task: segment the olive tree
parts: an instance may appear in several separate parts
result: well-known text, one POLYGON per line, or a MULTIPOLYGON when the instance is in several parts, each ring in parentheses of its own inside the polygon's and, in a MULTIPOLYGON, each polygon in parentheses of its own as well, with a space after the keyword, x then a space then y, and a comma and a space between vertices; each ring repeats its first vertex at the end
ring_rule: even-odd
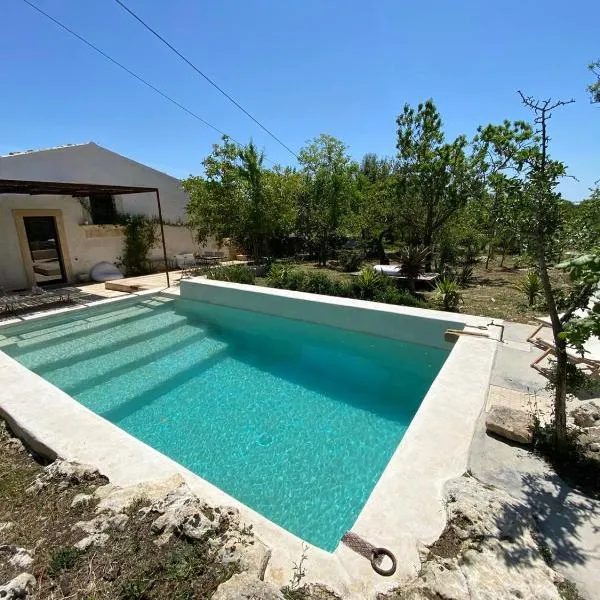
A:
MULTIPOLYGON (((447 142, 442 127, 442 119, 432 100, 428 100, 414 108, 407 104, 397 119, 397 175, 399 200, 402 204, 405 221, 412 224, 419 242, 430 249, 436 240, 436 236, 448 221, 470 200, 481 195, 483 191, 481 165, 481 155, 477 152, 471 152, 469 143, 464 135, 447 142)), ((431 253, 426 264, 427 271, 431 269, 431 253)))
POLYGON ((303 190, 298 206, 298 229, 309 243, 317 250, 319 265, 326 265, 332 238, 341 234, 342 227, 350 211, 356 192, 356 177, 357 167, 352 163, 344 143, 330 135, 321 134, 300 150, 299 156, 303 177, 303 190))
POLYGON ((295 210, 292 193, 283 192, 292 175, 289 171, 276 168, 270 171, 263 166, 264 158, 252 142, 245 146, 239 146, 224 136, 221 144, 214 144, 212 153, 203 160, 205 176, 191 176, 182 183, 190 198, 187 208, 188 221, 202 244, 212 235, 220 244, 226 239, 231 239, 256 259, 269 252, 269 242, 272 238, 283 234, 291 228, 295 219, 295 210))

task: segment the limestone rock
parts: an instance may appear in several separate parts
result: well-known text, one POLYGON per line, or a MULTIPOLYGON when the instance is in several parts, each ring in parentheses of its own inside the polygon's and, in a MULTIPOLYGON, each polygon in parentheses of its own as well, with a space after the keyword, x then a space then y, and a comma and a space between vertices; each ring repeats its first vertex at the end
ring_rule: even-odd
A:
POLYGON ((158 513, 159 515, 153 522, 151 526, 151 532, 159 536, 158 543, 165 543, 173 534, 190 539, 201 539, 210 531, 216 529, 218 525, 217 512, 197 497, 185 486, 181 486, 175 490, 169 493, 164 497, 154 502, 148 507, 144 509, 147 513, 158 513))
POLYGON ((19 569, 28 569, 33 562, 33 557, 31 556, 31 552, 24 548, 6 544, 4 545, 0 545, 0 555, 4 555, 9 556, 8 563, 19 569))
POLYGON ((211 600, 284 600, 284 597, 280 590, 274 585, 260 580, 246 573, 234 574, 228 581, 219 586, 211 600))
POLYGON ((98 488, 95 491, 93 497, 99 501, 97 508, 98 512, 109 511, 118 512, 130 506, 132 503, 141 499, 146 500, 151 503, 165 497, 168 493, 185 485, 185 480, 178 474, 163 480, 150 482, 144 482, 134 485, 123 487, 108 484, 98 488))
POLYGON ((486 418, 486 427, 487 431, 521 444, 528 444, 532 442, 532 429, 533 421, 531 415, 525 411, 504 406, 497 405, 492 407, 486 418))
POLYGON ((128 520, 128 516, 122 513, 111 514, 109 513, 102 513, 90 520, 77 522, 73 527, 81 530, 86 533, 91 535, 99 533, 103 533, 110 529, 123 530, 128 520))
POLYGON ((593 401, 584 402, 570 412, 576 425, 583 428, 594 427, 600 425, 600 405, 597 401, 591 400, 593 401))
POLYGON ((5 585, 0 586, 0 599, 5 600, 26 600, 33 596, 32 595, 36 584, 36 579, 31 574, 25 573, 21 573, 5 585))
POLYGON ((90 494, 86 494, 80 493, 82 494, 76 494, 73 499, 71 503, 71 508, 75 508, 78 506, 84 506, 89 503, 93 496, 90 494))
POLYGON ((26 452, 26 448, 20 439, 19 439, 15 437, 11 437, 5 442, 7 447, 15 451, 22 452, 26 452))
POLYGON ((430 553, 417 578, 388 595, 380 596, 389 600, 422 600, 434 598, 449 600, 513 600, 517 598, 536 600, 561 600, 556 585, 563 579, 545 563, 535 540, 536 524, 530 510, 502 490, 482 484, 472 477, 464 476, 448 483, 446 489, 448 524, 439 540, 430 546, 430 553))
POLYGON ((53 463, 45 467, 43 471, 38 475, 33 483, 27 490, 28 493, 39 492, 45 488, 51 483, 56 483, 59 489, 65 489, 69 486, 105 479, 100 473, 98 469, 94 466, 60 459, 56 459, 53 463))
POLYGON ((251 536, 230 535, 217 553, 217 559, 222 563, 227 564, 232 563, 237 564, 239 569, 262 580, 269 560, 271 555, 270 549, 258 539, 251 536))
POLYGON ((81 551, 84 551, 93 546, 98 547, 104 546, 109 539, 109 535, 105 533, 94 533, 73 544, 75 548, 81 551))
POLYGON ((14 525, 14 523, 9 521, 1 521, 0 524, 0 533, 10 530, 14 525))

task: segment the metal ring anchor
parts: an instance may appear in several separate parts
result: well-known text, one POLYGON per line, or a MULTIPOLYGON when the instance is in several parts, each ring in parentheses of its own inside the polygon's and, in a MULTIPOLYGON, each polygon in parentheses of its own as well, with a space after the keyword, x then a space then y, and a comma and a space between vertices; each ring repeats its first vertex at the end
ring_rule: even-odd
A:
POLYGON ((373 569, 376 573, 382 576, 388 577, 394 574, 396 570, 397 566, 396 559, 392 552, 384 548, 373 548, 370 562, 373 569), (378 565, 378 559, 384 556, 390 559, 392 563, 388 569, 384 569, 378 565))

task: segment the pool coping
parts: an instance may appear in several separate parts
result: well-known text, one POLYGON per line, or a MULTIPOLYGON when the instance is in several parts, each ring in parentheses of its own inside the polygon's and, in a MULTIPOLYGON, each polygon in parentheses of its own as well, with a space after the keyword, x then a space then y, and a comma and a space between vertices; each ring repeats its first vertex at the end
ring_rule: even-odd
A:
MULTIPOLYGON (((322 582, 330 586, 345 598, 365 598, 390 589, 417 573, 420 566, 418 544, 433 542, 442 531, 446 520, 443 498, 443 487, 446 481, 463 473, 467 467, 468 453, 478 416, 484 406, 497 344, 496 340, 480 337, 460 336, 431 386, 414 418, 351 530, 374 545, 388 547, 398 557, 398 570, 393 577, 383 578, 375 574, 366 560, 341 543, 332 554, 309 544, 306 581, 322 582)), ((194 492, 212 504, 237 507, 243 521, 252 524, 258 537, 274 550, 265 574, 266 579, 283 586, 290 581, 292 561, 298 561, 303 541, 164 455, 97 415, 57 388, 0 351, 0 413, 33 450, 51 459, 56 457, 94 464, 115 484, 123 486, 165 479, 179 473, 194 492)), ((396 306, 378 306, 374 303, 303 294, 301 299, 335 305, 337 299, 356 307, 420 317, 448 321, 448 313, 396 306)), ((156 295, 158 290, 148 290, 134 295, 98 301, 82 308, 121 302, 135 302, 141 297, 156 295)), ((468 327, 481 325, 483 318, 467 315, 451 315, 452 320, 459 320, 468 327)), ((44 321, 67 311, 59 309, 37 317, 44 321)), ((285 297, 298 297, 299 292, 286 292, 285 297)), ((16 323, 0 324, 1 332, 16 323)), ((173 291, 160 290, 162 295, 173 295, 173 291)))

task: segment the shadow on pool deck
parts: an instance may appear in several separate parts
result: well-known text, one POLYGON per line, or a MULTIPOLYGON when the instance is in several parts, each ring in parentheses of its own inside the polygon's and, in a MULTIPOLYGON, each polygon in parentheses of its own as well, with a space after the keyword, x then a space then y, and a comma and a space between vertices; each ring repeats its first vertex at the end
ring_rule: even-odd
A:
MULTIPOLYGON (((538 525, 537 541, 541 548, 549 549, 548 557, 559 572, 576 584, 582 594, 591 600, 600 600, 600 501, 582 495, 566 484, 544 460, 523 447, 486 434, 485 427, 485 411, 478 422, 470 453, 469 466, 472 475, 482 482, 505 490, 533 515, 538 525)), ((538 351, 524 352, 506 347, 497 354, 492 377, 492 383, 499 384, 499 379, 516 390, 540 386, 545 381, 529 365, 538 351)), ((499 525, 509 525, 519 527, 519 520, 514 507, 507 505, 499 525)), ((529 558, 516 546, 514 552, 509 554, 506 559, 512 566, 529 558)), ((520 338, 528 330, 528 326, 508 324, 507 333, 520 338)))

